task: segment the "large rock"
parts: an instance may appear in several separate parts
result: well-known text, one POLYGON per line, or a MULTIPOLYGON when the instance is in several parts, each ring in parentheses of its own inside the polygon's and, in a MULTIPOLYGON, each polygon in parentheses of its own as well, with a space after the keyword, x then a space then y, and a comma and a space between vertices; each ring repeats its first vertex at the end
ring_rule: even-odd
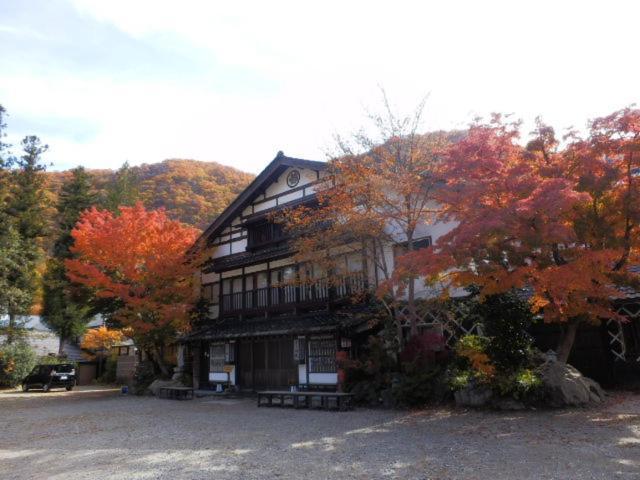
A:
POLYGON ((584 376, 576 369, 570 365, 550 359, 549 359, 537 369, 543 384, 544 389, 550 405, 558 407, 567 406, 584 406, 589 404, 602 402, 605 398, 605 394, 599 384, 593 380, 584 376))
POLYGON ((479 407, 487 405, 493 396, 492 390, 486 386, 477 383, 473 381, 465 387, 455 392, 454 395, 456 405, 461 406, 479 407))
POLYGON ((159 389, 163 387, 179 387, 184 386, 181 381, 175 380, 165 380, 157 379, 152 382, 147 389, 149 393, 155 396, 158 396, 159 389))

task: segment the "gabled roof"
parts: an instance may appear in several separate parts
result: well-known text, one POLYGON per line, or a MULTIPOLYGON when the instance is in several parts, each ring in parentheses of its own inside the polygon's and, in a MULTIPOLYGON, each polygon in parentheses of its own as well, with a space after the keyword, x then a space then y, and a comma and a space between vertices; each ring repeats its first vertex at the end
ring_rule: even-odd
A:
POLYGON ((239 194, 234 200, 214 221, 202 234, 195 243, 197 244, 204 238, 209 238, 216 235, 226 226, 228 222, 241 213, 244 208, 256 197, 262 193, 273 179, 278 177, 287 168, 292 167, 305 168, 313 170, 323 170, 327 168, 327 163, 322 161, 315 161, 296 158, 287 156, 280 150, 276 156, 242 193, 239 194))

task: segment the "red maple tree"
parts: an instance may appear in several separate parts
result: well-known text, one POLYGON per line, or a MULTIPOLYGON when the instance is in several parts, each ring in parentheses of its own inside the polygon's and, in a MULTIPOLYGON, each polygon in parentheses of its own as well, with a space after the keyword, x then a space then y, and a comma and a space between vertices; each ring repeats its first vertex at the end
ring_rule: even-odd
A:
POLYGON ((186 331, 189 327, 189 314, 195 299, 196 291, 193 284, 193 268, 187 253, 198 235, 198 230, 168 218, 163 210, 148 211, 139 203, 132 207, 120 207, 120 215, 116 216, 109 211, 92 208, 84 212, 71 234, 75 242, 71 250, 78 257, 65 261, 68 276, 73 281, 93 289, 98 297, 115 299, 119 307, 113 318, 123 327, 129 327, 137 344, 148 351, 163 374, 170 373, 162 357, 162 346, 174 340, 177 333, 186 331))
POLYGON ((612 307, 612 300, 620 296, 620 286, 638 285, 638 278, 626 267, 639 258, 640 192, 640 111, 628 108, 591 122, 590 135, 584 140, 571 135, 565 148, 560 148, 553 129, 539 122, 533 138, 525 147, 519 144, 520 124, 507 121, 497 114, 490 122, 473 124, 463 139, 451 145, 446 153, 443 174, 445 182, 440 190, 441 220, 455 220, 459 224, 440 239, 432 249, 408 253, 400 261, 399 274, 406 268, 426 274, 430 281, 444 283, 446 279, 456 286, 479 285, 483 296, 504 292, 516 287, 531 291, 530 302, 533 311, 542 313, 546 322, 558 322, 566 326, 557 350, 560 361, 567 361, 580 323, 619 317, 612 307))

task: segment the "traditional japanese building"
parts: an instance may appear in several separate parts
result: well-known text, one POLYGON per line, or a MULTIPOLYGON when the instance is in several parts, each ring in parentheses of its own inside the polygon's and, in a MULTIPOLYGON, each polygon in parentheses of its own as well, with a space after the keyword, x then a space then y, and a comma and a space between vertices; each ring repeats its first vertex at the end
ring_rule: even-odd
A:
MULTIPOLYGON (((347 358, 368 329, 366 318, 362 313, 367 307, 365 292, 376 284, 376 276, 361 254, 354 253, 344 254, 342 274, 339 280, 329 283, 320 269, 311 265, 297 265, 282 226, 272 220, 272 214, 281 209, 316 203, 315 189, 326 171, 326 163, 288 157, 280 153, 204 232, 199 242, 211 247, 212 255, 200 273, 203 297, 208 303, 208 317, 183 340, 188 342, 193 360, 194 384, 201 388, 213 388, 222 383, 248 390, 293 386, 312 389, 335 389, 338 384, 338 358, 347 358), (359 301, 352 301, 356 293, 359 301)), ((429 245, 431 238, 426 234, 418 242, 429 245)), ((386 255, 393 256, 393 245, 386 255)))
POLYGON ((353 311, 354 305, 348 300, 352 293, 367 288, 361 260, 345 257, 346 270, 343 282, 330 286, 319 271, 313 271, 313 267, 296 265, 282 226, 271 220, 271 214, 280 209, 304 204, 312 205, 315 200, 314 189, 326 168, 326 163, 287 157, 281 151, 276 157, 214 222, 203 234, 201 241, 212 248, 212 255, 201 272, 202 295, 209 305, 207 318, 187 337, 193 357, 194 384, 202 388, 225 384, 249 390, 271 387, 299 386, 335 389, 338 382, 337 358, 350 348, 352 336, 360 332, 362 320, 346 311, 353 311), (292 280, 305 275, 309 280, 301 284, 292 280))
MULTIPOLYGON (((367 317, 368 297, 366 293, 376 287, 378 278, 375 268, 353 251, 344 255, 340 279, 329 283, 320 269, 311 265, 296 264, 291 246, 281 225, 273 221, 273 214, 283 209, 303 205, 312 206, 317 203, 315 189, 326 172, 326 163, 289 157, 280 152, 269 164, 202 234, 198 244, 207 246, 212 253, 199 273, 207 314, 181 342, 189 347, 185 362, 191 364, 195 388, 215 388, 220 385, 246 390, 256 390, 269 388, 336 389, 339 385, 339 359, 352 356, 371 331, 367 317)), ((637 371, 640 364, 638 333, 639 304, 635 293, 615 304, 632 321, 626 324, 612 321, 580 331, 571 362, 590 376, 604 382, 618 369, 637 371)), ((440 328, 448 347, 461 335, 478 332, 477 325, 460 323, 455 313, 443 317, 425 310, 419 323, 419 328, 440 328)), ((452 228, 452 224, 421 225, 415 243, 419 247, 428 245, 452 228)), ((559 326, 542 326, 534 332, 538 348, 555 348, 559 326)), ((383 251, 389 265, 393 265, 394 251, 403 244, 400 239, 383 251)), ((426 290, 416 296, 430 295, 426 290)))

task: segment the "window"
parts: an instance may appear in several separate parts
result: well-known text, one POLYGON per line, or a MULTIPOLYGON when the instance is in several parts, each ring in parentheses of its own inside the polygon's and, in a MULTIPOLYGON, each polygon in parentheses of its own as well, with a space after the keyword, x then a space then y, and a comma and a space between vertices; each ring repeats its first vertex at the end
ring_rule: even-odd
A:
POLYGON ((285 233, 282 224, 269 222, 263 222, 249 227, 248 232, 248 248, 253 248, 258 247, 283 240, 285 237, 285 233))
POLYGON ((293 353, 294 361, 299 364, 305 364, 305 341, 304 337, 293 338, 293 353))
POLYGON ((119 348, 118 355, 121 356, 128 356, 129 354, 129 347, 127 346, 120 346, 119 348))
POLYGON ((332 338, 328 338, 326 339, 311 339, 309 342, 309 373, 336 373, 336 341, 332 338))
MULTIPOLYGON (((418 239, 414 239, 413 244, 413 250, 419 250, 431 246, 431 236, 418 239)), ((394 245, 394 258, 396 258, 407 253, 408 246, 408 242, 401 242, 394 245)))
POLYGON ((221 343, 217 344, 210 345, 210 372, 221 373, 224 371, 226 348, 225 343, 221 343))
POLYGON ((212 304, 217 305, 219 302, 219 295, 220 283, 213 283, 211 284, 206 284, 202 286, 202 298, 212 304))

